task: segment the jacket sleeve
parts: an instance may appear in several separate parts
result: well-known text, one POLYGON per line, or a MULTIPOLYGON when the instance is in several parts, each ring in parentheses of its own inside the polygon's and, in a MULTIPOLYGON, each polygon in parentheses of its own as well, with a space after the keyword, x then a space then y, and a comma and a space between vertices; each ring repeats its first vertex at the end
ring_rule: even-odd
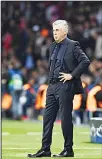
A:
POLYGON ((83 51, 80 46, 79 42, 76 42, 73 49, 73 53, 76 60, 78 64, 76 68, 72 71, 71 75, 74 76, 72 77, 77 79, 80 78, 80 77, 84 72, 89 65, 90 63, 89 59, 83 51))

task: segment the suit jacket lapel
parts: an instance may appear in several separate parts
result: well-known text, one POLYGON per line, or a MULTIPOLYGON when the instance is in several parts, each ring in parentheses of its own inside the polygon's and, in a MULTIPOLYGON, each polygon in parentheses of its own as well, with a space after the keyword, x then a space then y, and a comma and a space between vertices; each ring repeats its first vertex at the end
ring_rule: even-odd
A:
POLYGON ((68 43, 68 39, 67 37, 63 47, 61 47, 60 52, 61 50, 60 56, 61 54, 61 66, 63 63, 64 56, 67 50, 69 42, 68 43))
MULTIPOLYGON (((61 58, 61 64, 62 66, 64 56, 68 47, 69 41, 67 37, 64 43, 64 45, 65 46, 61 47, 60 51, 61 53, 60 52, 61 58)), ((51 47, 50 50, 50 57, 51 59, 51 54, 52 54, 56 45, 56 43, 54 42, 51 47)), ((50 62, 50 59, 49 60, 50 62)))
POLYGON ((49 61, 48 68, 50 69, 51 60, 51 56, 53 52, 56 45, 56 43, 54 41, 49 50, 49 61))

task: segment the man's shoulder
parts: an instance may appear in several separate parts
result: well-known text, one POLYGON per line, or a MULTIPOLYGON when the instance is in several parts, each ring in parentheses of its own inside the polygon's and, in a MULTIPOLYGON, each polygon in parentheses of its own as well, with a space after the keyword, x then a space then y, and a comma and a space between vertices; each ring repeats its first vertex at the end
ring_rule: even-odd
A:
POLYGON ((68 38, 67 37, 68 43, 75 45, 75 44, 79 44, 79 42, 68 38))
POLYGON ((76 47, 78 44, 79 46, 79 42, 77 41, 75 41, 71 39, 67 38, 67 45, 70 50, 73 50, 75 46, 76 47))

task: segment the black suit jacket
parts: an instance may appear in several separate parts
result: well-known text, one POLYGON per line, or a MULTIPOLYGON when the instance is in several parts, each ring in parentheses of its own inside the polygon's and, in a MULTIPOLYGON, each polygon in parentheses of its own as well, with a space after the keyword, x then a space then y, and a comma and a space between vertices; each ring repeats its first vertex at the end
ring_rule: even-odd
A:
MULTIPOLYGON (((74 90, 75 94, 78 94, 83 93, 83 89, 80 77, 84 72, 88 66, 89 66, 90 62, 88 58, 81 48, 79 42, 71 40, 69 38, 66 38, 65 42, 64 40, 64 48, 63 46, 60 50, 62 55, 61 58, 61 63, 63 63, 63 61, 64 61, 68 70, 68 74, 70 72, 73 77, 73 92, 74 90)), ((51 56, 51 55, 56 45, 56 42, 55 42, 53 43, 52 43, 49 50, 50 52, 50 58, 51 56)))

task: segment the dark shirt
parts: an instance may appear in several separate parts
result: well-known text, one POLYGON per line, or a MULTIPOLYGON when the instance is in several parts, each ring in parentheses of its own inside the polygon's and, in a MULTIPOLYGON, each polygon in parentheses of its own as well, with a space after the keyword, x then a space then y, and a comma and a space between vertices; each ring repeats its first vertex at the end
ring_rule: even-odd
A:
MULTIPOLYGON (((65 64, 63 60, 63 63, 61 67, 61 58, 62 56, 60 51, 61 47, 64 47, 65 38, 63 41, 58 44, 59 46, 60 44, 60 46, 59 50, 57 54, 56 61, 53 74, 53 77, 50 78, 55 79, 59 77, 59 72, 66 72, 65 64)), ((56 49, 55 51, 56 48, 56 46, 51 56, 51 64, 54 58, 54 56, 56 49)), ((57 46, 57 43, 56 44, 57 46)))

